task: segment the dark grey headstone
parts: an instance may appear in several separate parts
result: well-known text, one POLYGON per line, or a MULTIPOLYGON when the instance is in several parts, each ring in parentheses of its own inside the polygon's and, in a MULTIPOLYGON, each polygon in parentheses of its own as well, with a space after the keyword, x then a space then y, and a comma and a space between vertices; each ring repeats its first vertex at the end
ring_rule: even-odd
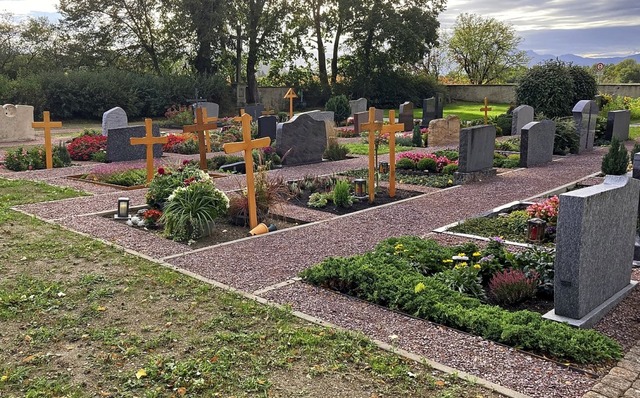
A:
POLYGON ((511 135, 517 135, 521 134, 522 127, 534 120, 534 108, 528 105, 520 105, 513 110, 512 115, 512 122, 511 135))
POLYGON ((593 146, 595 137, 595 128, 598 108, 594 101, 590 100, 580 100, 574 107, 572 111, 574 120, 576 125, 577 132, 580 138, 578 153, 580 153, 593 150, 593 146))
POLYGON ((414 106, 412 102, 406 102, 400 105, 399 114, 399 123, 404 124, 404 131, 412 131, 414 124, 413 112, 414 106))
MULTIPOLYGON (((130 145, 130 138, 136 137, 140 138, 146 135, 145 126, 133 126, 121 128, 111 129, 108 131, 107 144, 107 162, 113 162, 146 159, 146 145, 130 145)), ((160 158, 163 152, 162 148, 162 144, 153 144, 153 150, 154 158, 160 158)), ((155 138, 160 136, 159 126, 153 125, 152 131, 155 138)))
POLYGON ((588 327, 594 323, 633 286, 630 282, 633 257, 636 225, 640 187, 640 181, 624 176, 612 176, 608 175, 603 184, 573 191, 560 195, 560 202, 556 240, 555 278, 554 285, 554 310, 544 317, 568 322, 577 326, 588 327))
POLYGON ((556 126, 555 122, 551 120, 544 120, 539 122, 531 122, 522 127, 521 131, 520 164, 521 167, 532 167, 538 165, 547 163, 552 161, 556 126))
POLYGON ((313 110, 315 111, 304 112, 299 114, 305 114, 310 116, 315 120, 322 120, 322 121, 334 123, 334 112, 332 111, 325 111, 313 110))
POLYGON ((488 125, 465 128, 460 130, 459 161, 458 171, 462 173, 469 173, 492 169, 493 163, 495 145, 496 131, 495 126, 488 125))
POLYGON ((637 154, 632 154, 633 158, 633 169, 632 174, 633 178, 638 179, 640 179, 640 153, 635 153, 637 154))
POLYGON ((271 142, 275 141, 276 137, 277 117, 272 115, 262 116, 258 118, 258 138, 268 137, 271 138, 271 142))
POLYGON ((115 107, 103 113, 102 122, 102 136, 108 136, 108 131, 112 129, 124 127, 128 127, 128 118, 126 113, 123 109, 119 107, 115 107))
POLYGON ((607 124, 605 134, 605 139, 610 140, 614 137, 621 141, 625 141, 629 139, 630 121, 630 110, 617 110, 608 112, 607 119, 607 124))
POLYGON ((201 108, 206 109, 207 117, 216 117, 216 119, 219 115, 219 106, 217 103, 209 102, 200 102, 192 104, 192 106, 194 110, 194 116, 195 114, 195 109, 197 108, 201 108))
POLYGON ((349 103, 351 110, 351 116, 353 116, 357 113, 363 112, 367 111, 367 100, 364 98, 360 98, 356 100, 350 100, 349 103))
POLYGON ((323 154, 327 146, 327 132, 324 121, 314 119, 308 115, 303 114, 295 116, 287 122, 278 124, 276 134, 276 151, 283 159, 283 165, 292 165, 314 163, 322 162, 323 154))
POLYGON ((253 105, 248 105, 244 108, 245 112, 246 113, 250 115, 254 121, 258 119, 262 114, 262 113, 265 109, 264 105, 262 104, 251 104, 253 105))
POLYGON ((239 161, 241 162, 237 162, 223 165, 220 168, 221 171, 226 172, 230 172, 242 174, 246 174, 246 165, 244 161, 239 161))
POLYGON ((422 110, 423 108, 423 117, 421 123, 421 127, 428 127, 430 121, 436 119, 443 119, 443 98, 438 92, 432 97, 427 99, 423 99, 422 110))

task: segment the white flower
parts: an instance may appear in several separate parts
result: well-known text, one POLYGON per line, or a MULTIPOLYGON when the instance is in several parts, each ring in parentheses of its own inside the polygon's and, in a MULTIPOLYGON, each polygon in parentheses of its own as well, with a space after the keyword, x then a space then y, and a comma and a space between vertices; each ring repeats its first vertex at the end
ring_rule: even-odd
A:
POLYGON ((141 227, 145 226, 145 221, 142 219, 138 221, 137 225, 141 227))
POLYGON ((138 225, 140 220, 142 220, 138 217, 136 216, 132 216, 130 220, 133 225, 138 225))
POLYGON ((130 219, 126 221, 126 224, 129 226, 133 226, 133 224, 131 220, 132 219, 130 219))

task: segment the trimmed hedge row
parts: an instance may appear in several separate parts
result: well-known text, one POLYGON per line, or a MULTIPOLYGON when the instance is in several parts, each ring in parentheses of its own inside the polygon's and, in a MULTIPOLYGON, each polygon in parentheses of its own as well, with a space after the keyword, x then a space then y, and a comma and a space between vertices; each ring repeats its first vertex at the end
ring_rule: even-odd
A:
POLYGON ((375 252, 347 258, 330 258, 317 265, 302 272, 302 276, 308 283, 332 289, 378 304, 480 336, 487 339, 522 349, 550 355, 560 360, 582 363, 597 363, 621 357, 621 347, 617 342, 595 331, 572 328, 565 324, 544 320, 540 314, 526 310, 510 312, 499 307, 485 304, 479 300, 453 291, 434 278, 421 274, 409 260, 388 252, 389 243, 383 242, 375 252))

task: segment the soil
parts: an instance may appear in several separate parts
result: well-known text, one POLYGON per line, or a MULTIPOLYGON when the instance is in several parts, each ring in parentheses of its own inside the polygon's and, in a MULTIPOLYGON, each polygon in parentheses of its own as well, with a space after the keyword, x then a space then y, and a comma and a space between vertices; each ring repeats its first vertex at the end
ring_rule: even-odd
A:
POLYGON ((507 310, 512 311, 527 310, 538 313, 543 314, 547 313, 554 308, 554 303, 553 298, 545 298, 535 297, 537 298, 530 299, 523 302, 510 305, 502 305, 501 307, 507 310))

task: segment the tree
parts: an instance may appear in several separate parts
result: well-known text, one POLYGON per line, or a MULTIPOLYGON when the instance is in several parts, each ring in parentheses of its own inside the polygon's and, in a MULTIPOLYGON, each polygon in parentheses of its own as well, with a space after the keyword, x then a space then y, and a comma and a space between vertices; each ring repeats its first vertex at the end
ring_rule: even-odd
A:
POLYGON ((487 84, 502 78, 512 68, 518 67, 526 64, 528 60, 525 52, 516 50, 521 40, 516 34, 512 26, 506 23, 498 21, 494 18, 485 18, 479 15, 463 13, 457 17, 452 36, 449 42, 449 49, 454 59, 465 72, 472 84, 487 84))

